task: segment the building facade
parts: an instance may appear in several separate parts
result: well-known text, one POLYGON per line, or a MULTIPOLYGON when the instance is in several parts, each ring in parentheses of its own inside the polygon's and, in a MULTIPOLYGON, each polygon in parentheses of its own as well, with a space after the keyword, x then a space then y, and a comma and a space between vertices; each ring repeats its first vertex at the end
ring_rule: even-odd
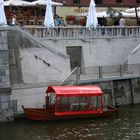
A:
MULTIPOLYGON (((99 6, 104 7, 108 6, 115 7, 132 7, 140 5, 140 0, 95 0, 96 5, 99 6)), ((88 6, 90 1, 91 0, 54 0, 58 2, 62 2, 65 4, 63 5, 70 6, 88 6)))

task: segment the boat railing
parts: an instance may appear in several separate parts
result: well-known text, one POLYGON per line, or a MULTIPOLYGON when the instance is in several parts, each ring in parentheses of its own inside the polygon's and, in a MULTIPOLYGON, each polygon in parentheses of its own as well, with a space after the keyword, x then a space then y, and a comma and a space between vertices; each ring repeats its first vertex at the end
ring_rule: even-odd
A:
POLYGON ((48 28, 41 26, 23 26, 22 29, 30 33, 35 37, 37 38, 50 39, 85 39, 102 38, 126 38, 124 37, 131 38, 139 38, 140 36, 140 26, 127 26, 123 27, 117 26, 101 26, 96 28, 89 28, 78 26, 68 26, 62 27, 48 28))

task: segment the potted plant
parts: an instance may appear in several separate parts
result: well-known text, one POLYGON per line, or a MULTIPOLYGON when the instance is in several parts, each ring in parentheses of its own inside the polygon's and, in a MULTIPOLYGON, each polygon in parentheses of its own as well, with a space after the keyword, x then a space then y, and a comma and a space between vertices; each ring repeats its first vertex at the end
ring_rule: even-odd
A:
POLYGON ((79 20, 79 23, 81 26, 85 26, 86 24, 86 18, 83 18, 79 20))
POLYGON ((70 24, 74 24, 76 19, 76 17, 74 16, 67 16, 66 19, 67 23, 70 24))

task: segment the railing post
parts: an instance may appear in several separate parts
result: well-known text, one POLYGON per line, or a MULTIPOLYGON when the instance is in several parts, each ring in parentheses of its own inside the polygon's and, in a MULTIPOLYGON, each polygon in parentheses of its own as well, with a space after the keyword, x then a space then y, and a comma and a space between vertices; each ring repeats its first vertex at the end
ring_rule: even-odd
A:
POLYGON ((120 65, 120 77, 123 76, 123 67, 124 66, 120 65))
POLYGON ((131 92, 130 91, 131 95, 131 104, 134 104, 134 90, 133 86, 132 79, 129 80, 130 84, 130 88, 131 92))
POLYGON ((79 80, 80 82, 80 67, 77 67, 76 74, 76 82, 77 84, 79 80))
POLYGON ((33 29, 35 30, 34 35, 34 37, 38 38, 38 35, 37 28, 33 29))
POLYGON ((116 99, 114 91, 114 84, 112 80, 111 81, 111 91, 112 101, 112 105, 115 106, 116 106, 116 99))
POLYGON ((99 66, 99 78, 102 78, 102 68, 103 67, 99 66))

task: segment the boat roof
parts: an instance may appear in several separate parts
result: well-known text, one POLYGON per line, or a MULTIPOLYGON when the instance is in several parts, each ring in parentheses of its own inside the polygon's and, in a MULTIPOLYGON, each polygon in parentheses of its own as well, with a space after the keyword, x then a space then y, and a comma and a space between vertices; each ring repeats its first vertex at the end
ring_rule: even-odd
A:
POLYGON ((100 87, 96 86, 49 86, 46 91, 46 93, 50 92, 54 92, 56 95, 61 96, 102 96, 103 94, 103 93, 100 87))

